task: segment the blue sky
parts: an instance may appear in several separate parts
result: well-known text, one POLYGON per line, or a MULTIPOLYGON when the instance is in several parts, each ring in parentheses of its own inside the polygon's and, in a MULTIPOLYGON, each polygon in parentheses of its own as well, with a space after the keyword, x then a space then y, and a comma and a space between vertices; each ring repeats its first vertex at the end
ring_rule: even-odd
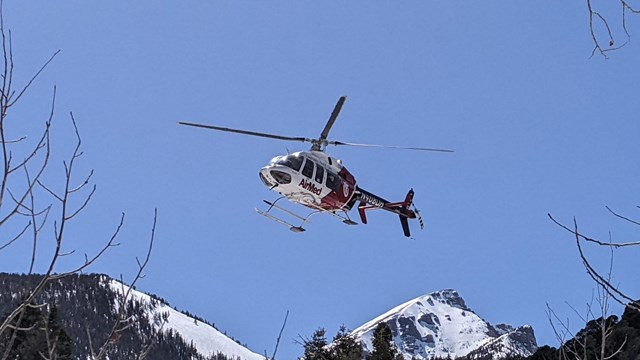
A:
MULTIPOLYGON (((213 1, 163 2, 5 1, 5 21, 12 34, 17 83, 24 82, 57 49, 63 50, 15 109, 15 134, 36 132, 48 115, 54 84, 57 90, 53 145, 58 154, 48 178, 54 185, 73 138, 68 113, 75 113, 85 147, 80 171, 94 170, 98 190, 89 207, 69 230, 65 246, 78 252, 62 260, 60 271, 73 266, 107 240, 123 211, 127 215, 119 246, 101 259, 91 270, 130 280, 147 247, 154 208, 158 208, 158 227, 151 262, 137 289, 163 296, 173 305, 210 320, 257 352, 271 352, 287 309, 291 312, 278 354, 287 360, 302 354, 292 339, 324 326, 332 336, 341 323, 352 329, 408 299, 443 288, 456 288, 471 308, 491 323, 532 324, 540 344, 556 345, 545 312, 547 302, 564 316, 573 314, 565 301, 582 310, 595 287, 584 272, 571 237, 547 219, 547 213, 568 224, 576 217, 581 229, 595 237, 620 241, 637 240, 638 229, 610 216, 605 206, 638 219, 638 162, 640 126, 637 117, 640 44, 634 40, 607 60, 592 55, 586 5, 582 2, 405 2, 213 1), (317 217, 304 234, 294 234, 254 213, 264 199, 275 199, 258 179, 258 170, 274 156, 308 146, 177 126, 176 121, 198 122, 295 136, 318 137, 339 95, 349 96, 329 137, 344 141, 456 149, 454 154, 347 148, 327 149, 333 156, 342 159, 362 187, 391 200, 402 199, 409 187, 416 190, 415 202, 424 215, 425 231, 414 230, 415 240, 404 239, 396 216, 372 212, 368 224, 350 228, 328 217, 317 217)), ((614 280, 637 297, 637 249, 616 252, 614 280)), ((27 272, 29 242, 25 241, 0 254, 1 271, 27 272)), ((589 247, 588 255, 605 270, 608 252, 589 247)), ((632 34, 640 33, 636 17, 627 24, 632 34)), ((48 248, 42 248, 38 264, 43 272, 48 248)), ((619 13, 616 6, 601 12, 619 13)))

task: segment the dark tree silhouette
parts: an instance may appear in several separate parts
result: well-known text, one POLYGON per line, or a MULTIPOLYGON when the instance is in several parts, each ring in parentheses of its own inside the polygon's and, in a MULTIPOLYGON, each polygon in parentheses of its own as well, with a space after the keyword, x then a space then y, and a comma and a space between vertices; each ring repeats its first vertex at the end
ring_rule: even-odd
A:
POLYGON ((391 330, 387 324, 383 322, 379 323, 374 331, 372 343, 373 347, 373 351, 367 358, 367 360, 403 360, 403 356, 398 351, 393 343, 393 338, 391 330))

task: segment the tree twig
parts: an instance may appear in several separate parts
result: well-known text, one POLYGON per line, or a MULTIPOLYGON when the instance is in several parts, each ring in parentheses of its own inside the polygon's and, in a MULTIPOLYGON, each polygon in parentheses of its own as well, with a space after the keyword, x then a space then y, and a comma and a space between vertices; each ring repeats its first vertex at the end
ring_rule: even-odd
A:
POLYGON ((283 332, 285 328, 286 324, 289 314, 289 310, 287 310, 283 323, 278 336, 276 342, 273 354, 271 358, 271 360, 275 360, 276 359, 276 355, 281 338, 283 332))

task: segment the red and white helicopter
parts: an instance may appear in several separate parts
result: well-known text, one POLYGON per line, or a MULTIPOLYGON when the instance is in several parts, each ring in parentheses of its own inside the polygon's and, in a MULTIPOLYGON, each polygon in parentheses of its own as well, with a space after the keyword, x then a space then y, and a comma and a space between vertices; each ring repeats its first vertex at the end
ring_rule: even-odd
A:
POLYGON ((258 213, 287 227, 294 232, 305 232, 304 225, 316 214, 324 213, 334 216, 350 226, 358 224, 349 218, 348 213, 358 201, 358 210, 362 223, 367 224, 366 211, 374 209, 381 209, 398 214, 405 237, 410 237, 408 219, 418 219, 421 228, 425 227, 418 211, 413 202, 414 190, 410 190, 402 202, 390 202, 359 187, 353 175, 343 166, 341 161, 326 154, 324 150, 327 145, 388 148, 426 151, 451 152, 453 150, 414 147, 406 147, 351 143, 329 140, 327 137, 347 97, 341 96, 318 139, 285 136, 216 126, 185 122, 178 122, 183 125, 228 132, 288 141, 308 142, 312 144, 310 151, 301 151, 275 157, 259 171, 260 180, 271 190, 278 192, 282 196, 273 201, 263 200, 269 207, 265 210, 255 209, 258 213), (313 210, 306 216, 299 215, 279 205, 278 201, 284 198, 313 210), (286 221, 272 213, 275 208, 294 218, 299 225, 292 224, 294 220, 286 221))

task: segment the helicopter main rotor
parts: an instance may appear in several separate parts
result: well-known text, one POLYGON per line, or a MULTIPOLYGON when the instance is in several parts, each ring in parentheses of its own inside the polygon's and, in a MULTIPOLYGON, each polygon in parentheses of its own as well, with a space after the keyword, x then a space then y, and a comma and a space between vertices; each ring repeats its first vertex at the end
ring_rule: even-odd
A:
POLYGON ((323 151, 327 145, 360 147, 381 148, 441 152, 453 152, 453 150, 432 148, 395 146, 371 144, 354 143, 330 140, 327 139, 329 133, 337 118, 346 99, 346 96, 341 96, 335 106, 327 122, 318 139, 314 139, 303 137, 295 137, 259 132, 202 124, 186 122, 178 122, 178 124, 189 126, 240 134, 274 139, 288 141, 306 142, 312 144, 311 151, 323 151))
POLYGON ((321 133, 320 137, 317 141, 313 143, 311 150, 320 151, 328 144, 327 137, 340 112, 343 105, 346 99, 346 96, 341 96, 335 106, 322 132, 321 133))

